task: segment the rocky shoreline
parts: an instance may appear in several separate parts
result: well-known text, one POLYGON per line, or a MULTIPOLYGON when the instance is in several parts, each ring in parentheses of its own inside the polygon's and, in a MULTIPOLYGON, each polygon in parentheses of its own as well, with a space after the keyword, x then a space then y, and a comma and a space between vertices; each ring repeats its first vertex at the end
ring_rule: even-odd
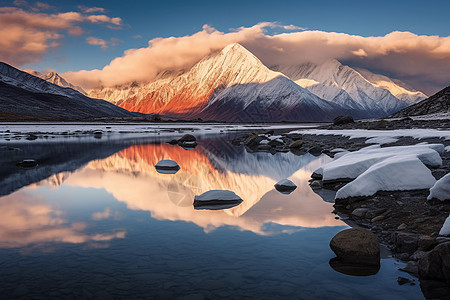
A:
MULTIPOLYGON (((422 291, 427 299, 450 299, 450 237, 439 236, 439 232, 444 222, 450 213, 450 201, 441 201, 437 200, 427 201, 429 190, 414 190, 409 191, 379 192, 370 197, 339 199, 334 204, 335 209, 333 213, 351 226, 365 228, 376 234, 381 243, 391 250, 393 256, 408 263, 403 270, 419 278, 422 291)), ((242 132, 230 141, 234 145, 244 145, 248 152, 257 152, 261 151, 273 153, 290 151, 297 156, 309 153, 316 156, 324 154, 334 157, 333 149, 340 148, 350 151, 356 151, 369 145, 365 143, 367 138, 350 139, 342 136, 328 135, 315 135, 262 130, 258 132, 242 132)), ((323 126, 319 129, 357 129, 386 130, 424 128, 445 129, 450 128, 450 120, 436 120, 426 121, 407 118, 399 120, 379 120, 371 122, 360 122, 323 126)), ((413 145, 424 142, 449 146, 450 140, 437 138, 417 139, 410 137, 401 137, 397 142, 388 144, 382 147, 413 145)), ((340 181, 323 183, 319 178, 311 178, 311 186, 316 193, 321 194, 325 191, 336 191, 349 181, 340 181)), ((430 169, 434 177, 438 180, 450 172, 450 152, 446 151, 441 156, 443 164, 438 168, 430 169)), ((399 277, 399 284, 405 283, 404 278, 399 277)))

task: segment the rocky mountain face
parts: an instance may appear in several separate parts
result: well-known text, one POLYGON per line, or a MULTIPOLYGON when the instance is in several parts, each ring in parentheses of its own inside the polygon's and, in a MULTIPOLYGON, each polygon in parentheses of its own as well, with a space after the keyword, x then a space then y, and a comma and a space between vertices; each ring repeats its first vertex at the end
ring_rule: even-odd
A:
POLYGON ((27 73, 19 70, 7 64, 0 62, 0 112, 5 114, 69 119, 79 119, 93 117, 131 117, 136 116, 136 113, 132 113, 116 106, 106 101, 98 99, 92 99, 71 88, 64 88, 27 73))
POLYGON ((434 95, 428 98, 406 108, 392 115, 391 117, 396 118, 400 118, 414 116, 439 115, 450 115, 450 86, 440 91, 434 95))

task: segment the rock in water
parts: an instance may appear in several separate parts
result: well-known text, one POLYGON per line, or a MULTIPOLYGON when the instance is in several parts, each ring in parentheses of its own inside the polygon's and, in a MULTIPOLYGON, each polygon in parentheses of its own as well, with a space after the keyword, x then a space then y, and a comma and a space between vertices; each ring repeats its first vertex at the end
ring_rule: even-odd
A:
POLYGON ((440 179, 435 183, 433 187, 430 188, 430 193, 427 199, 427 200, 436 199, 443 201, 448 200, 450 200, 450 173, 440 179))
POLYGON ((283 179, 274 185, 277 190, 282 193, 286 193, 289 194, 297 188, 297 187, 293 182, 288 179, 283 179))
POLYGON ((175 174, 180 168, 180 167, 175 161, 171 160, 160 160, 155 166, 156 170, 160 173, 165 174, 175 174))
POLYGON ((190 134, 185 134, 184 136, 179 139, 178 140, 178 144, 182 147, 186 149, 192 149, 196 147, 197 146, 196 137, 190 134))
POLYGON ((376 235, 366 229, 356 228, 350 228, 352 229, 347 229, 336 234, 330 242, 330 247, 336 255, 339 258, 345 261, 362 264, 373 265, 380 265, 380 254, 379 241, 376 235))
POLYGON ((23 168, 32 168, 37 166, 38 164, 35 160, 31 159, 25 159, 16 164, 16 165, 23 168))
POLYGON ((190 134, 186 134, 177 141, 179 142, 195 142, 196 140, 195 136, 194 136, 190 134))
POLYGON ((339 125, 351 123, 354 123, 354 120, 352 116, 338 116, 333 120, 333 124, 335 125, 339 125))
POLYGON ((199 195, 195 196, 193 205, 195 209, 202 209, 217 210, 230 208, 239 205, 243 200, 237 195, 233 192, 228 190, 211 190, 199 195))
POLYGON ((29 134, 26 138, 28 140, 36 140, 38 137, 37 136, 33 134, 29 134))

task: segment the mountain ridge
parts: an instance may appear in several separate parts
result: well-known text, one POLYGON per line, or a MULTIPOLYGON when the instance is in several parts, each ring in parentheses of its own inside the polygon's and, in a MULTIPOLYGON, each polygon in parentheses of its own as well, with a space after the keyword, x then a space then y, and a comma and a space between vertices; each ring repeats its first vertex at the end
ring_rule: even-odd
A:
POLYGON ((67 119, 74 119, 106 117, 136 117, 138 114, 127 111, 103 100, 90 98, 71 88, 58 86, 28 73, 15 68, 5 63, 0 62, 0 110, 3 115, 31 116, 48 118, 67 119))
MULTIPOLYGON (((378 117, 384 117, 405 107, 426 96, 419 92, 407 90, 407 88, 399 85, 389 78, 363 69, 357 70, 342 64, 335 59, 330 59, 320 65, 309 63, 298 66, 276 66, 269 68, 262 63, 257 57, 238 43, 233 43, 220 50, 209 54, 188 70, 171 71, 163 72, 154 81, 146 83, 136 82, 121 86, 93 89, 87 94, 93 97, 104 99, 131 111, 137 111, 145 113, 154 113, 178 117, 194 117, 206 115, 215 120, 223 119, 219 116, 214 116, 211 111, 211 107, 218 106, 214 98, 222 94, 222 100, 231 98, 223 95, 223 90, 229 88, 237 89, 243 92, 246 88, 237 88, 236 85, 244 85, 252 83, 264 84, 278 76, 287 78, 306 90, 302 94, 311 93, 315 95, 317 105, 320 98, 339 106, 340 110, 352 115, 357 118, 378 117), (390 90, 399 95, 406 94, 401 100, 395 97, 390 90)), ((229 93, 233 95, 233 103, 237 104, 237 96, 235 91, 229 93)), ((278 90, 272 88, 273 97, 277 97, 278 90)), ((221 110, 226 109, 222 102, 221 110)), ((241 94, 242 99, 247 95, 241 94)), ((240 99, 241 104, 246 101, 240 99)), ((280 102, 283 97, 279 96, 280 102)))
POLYGON ((437 114, 450 115, 450 85, 442 90, 426 99, 425 99, 402 110, 390 116, 392 118, 401 118, 415 116, 423 116, 437 114))

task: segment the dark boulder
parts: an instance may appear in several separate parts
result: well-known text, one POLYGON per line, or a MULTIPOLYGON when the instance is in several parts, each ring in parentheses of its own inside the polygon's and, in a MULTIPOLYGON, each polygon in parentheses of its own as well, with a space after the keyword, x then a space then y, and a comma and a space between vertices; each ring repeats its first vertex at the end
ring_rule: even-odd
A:
POLYGON ((334 117, 333 124, 336 125, 341 125, 345 124, 354 123, 354 120, 352 116, 339 116, 335 118, 334 117))
POLYGON ((380 252, 379 241, 376 235, 366 229, 358 228, 350 228, 342 231, 335 235, 330 242, 330 247, 336 255, 339 258, 345 261, 361 264, 374 265, 380 265, 380 252))
POLYGON ((429 279, 441 281, 445 282, 450 285, 450 242, 446 242, 438 245, 419 261, 419 277, 425 279, 429 279))
POLYGON ((322 148, 318 146, 315 146, 313 147, 309 149, 308 148, 308 153, 312 154, 314 156, 318 156, 322 154, 322 148))
POLYGON ((303 141, 301 140, 297 140, 293 142, 289 145, 289 148, 294 149, 298 149, 298 148, 302 147, 303 143, 303 141))
POLYGON ((194 136, 190 134, 186 134, 177 141, 181 143, 188 142, 195 142, 196 140, 195 136, 194 136))

